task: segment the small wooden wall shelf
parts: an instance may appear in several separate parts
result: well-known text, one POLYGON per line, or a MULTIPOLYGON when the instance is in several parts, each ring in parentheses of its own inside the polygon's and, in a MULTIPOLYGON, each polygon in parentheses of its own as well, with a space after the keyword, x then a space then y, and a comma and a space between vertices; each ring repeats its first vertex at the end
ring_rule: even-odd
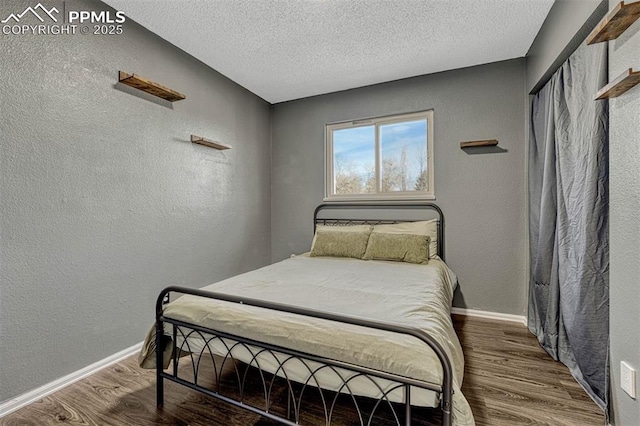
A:
POLYGON ((191 135, 191 142, 194 143, 206 146, 212 148, 216 149, 221 150, 231 149, 231 146, 215 141, 210 140, 203 137, 198 136, 194 135, 191 135))
POLYGON ((627 4, 623 0, 604 17, 587 38, 587 44, 593 44, 610 40, 615 39, 637 20, 640 16, 640 2, 635 2, 627 4))
POLYGON ((173 90, 135 74, 129 74, 119 70, 119 82, 129 86, 161 98, 171 102, 182 100, 186 98, 186 96, 178 92, 173 90))
POLYGON ((610 83, 603 87, 596 95, 596 100, 608 99, 617 97, 629 90, 640 83, 640 71, 633 71, 633 69, 628 69, 610 83))
POLYGON ((480 140, 476 141, 460 142, 460 148, 481 147, 491 146, 495 146, 499 144, 497 140, 480 140))

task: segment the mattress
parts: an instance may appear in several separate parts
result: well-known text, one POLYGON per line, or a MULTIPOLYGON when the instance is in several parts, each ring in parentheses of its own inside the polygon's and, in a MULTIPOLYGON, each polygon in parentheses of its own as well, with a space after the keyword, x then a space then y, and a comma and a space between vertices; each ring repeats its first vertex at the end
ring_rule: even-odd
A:
MULTIPOLYGON (((464 362, 461 346, 452 325, 450 311, 453 294, 457 281, 454 272, 440 259, 431 259, 427 265, 301 255, 202 288, 212 291, 335 313, 394 323, 423 330, 435 338, 448 355, 454 371, 453 424, 463 426, 475 424, 470 408, 460 389, 463 378, 464 362)), ((425 343, 410 336, 244 305, 186 295, 165 306, 164 316, 254 340, 323 357, 433 383, 442 383, 442 368, 433 350, 425 343)), ((257 351, 237 345, 233 357, 298 382, 344 392, 342 381, 352 373, 323 368, 311 377, 310 372, 319 366, 312 363, 287 362, 284 370, 278 370, 279 363, 285 358, 269 353, 253 358, 257 351)), ((359 377, 349 381, 349 391, 357 395, 378 398, 394 386, 392 382, 375 378, 375 384, 369 379, 359 377)), ((436 407, 438 400, 433 391, 412 387, 411 405, 436 407)), ((139 357, 142 367, 155 368, 153 327, 139 357)), ((199 338, 188 338, 182 348, 199 353, 205 343, 199 338)), ((218 339, 209 344, 209 350, 224 355, 231 342, 218 339)), ((403 402, 404 396, 401 388, 387 394, 390 401, 403 402)), ((172 324, 166 324, 166 334, 171 335, 172 324)), ((184 340, 179 332, 178 347, 184 340)))

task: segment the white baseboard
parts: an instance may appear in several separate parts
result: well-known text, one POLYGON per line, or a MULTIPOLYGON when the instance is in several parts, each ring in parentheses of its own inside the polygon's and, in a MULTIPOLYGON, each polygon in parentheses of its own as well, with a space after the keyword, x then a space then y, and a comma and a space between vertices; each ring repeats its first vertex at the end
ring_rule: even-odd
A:
POLYGON ((0 404, 0 418, 9 414, 25 406, 41 399, 52 393, 57 391, 97 372, 102 369, 112 365, 132 355, 140 350, 142 346, 141 342, 88 366, 49 383, 18 396, 0 404))
POLYGON ((452 307, 451 312, 453 314, 470 316, 503 321, 516 322, 527 326, 527 319, 525 316, 492 312, 463 308, 452 307))

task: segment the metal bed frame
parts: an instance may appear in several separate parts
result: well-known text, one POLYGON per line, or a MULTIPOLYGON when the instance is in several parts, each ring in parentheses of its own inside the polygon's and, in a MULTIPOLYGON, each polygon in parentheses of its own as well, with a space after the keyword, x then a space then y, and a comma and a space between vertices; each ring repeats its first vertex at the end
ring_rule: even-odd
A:
MULTIPOLYGON (((162 406, 164 402, 164 380, 168 380, 286 425, 299 425, 304 393, 308 387, 316 387, 320 393, 325 416, 326 425, 330 425, 338 396, 347 393, 355 406, 361 426, 370 426, 375 418, 376 411, 382 404, 390 408, 395 425, 412 425, 411 386, 435 391, 440 397, 440 406, 443 426, 451 426, 452 417, 453 375, 451 363, 442 347, 433 337, 421 330, 396 324, 372 320, 346 315, 341 315, 237 296, 175 286, 170 286, 161 291, 156 301, 156 347, 157 405, 162 406), (431 347, 442 365, 443 383, 431 383, 343 362, 218 331, 164 316, 163 307, 168 301, 170 293, 186 294, 333 321, 413 336, 431 347), (358 404, 357 396, 352 393, 349 384, 355 377, 367 377, 382 395, 375 403, 368 417, 358 404), (251 366, 257 367, 262 383, 265 404, 261 407, 247 403, 244 390, 248 372, 251 366), (329 369, 342 380, 342 386, 332 399, 326 397, 315 376, 321 369, 329 369), (272 392, 277 375, 283 376, 287 384, 287 415, 283 416, 275 413, 272 392), (198 372, 201 360, 207 349, 213 363, 216 386, 212 389, 198 384, 198 372), (222 371, 229 361, 235 370, 240 398, 235 398, 222 392, 220 384, 222 371), (306 383, 295 383, 300 389, 296 395, 294 382, 287 377, 286 364, 293 360, 300 362, 308 369, 310 376, 306 383), (271 355, 278 364, 278 369, 270 379, 260 370, 258 356, 271 355), (178 366, 180 354, 185 352, 190 356, 193 380, 180 377, 178 366), (238 347, 250 352, 252 359, 242 374, 232 353, 238 347), (403 389, 405 403, 397 404, 404 408, 404 420, 403 424, 388 394, 398 389, 403 389), (172 371, 163 371, 163 355, 166 343, 172 345, 172 371), (223 344, 228 353, 217 362, 209 345, 216 340, 223 344), (191 350, 188 338, 200 337, 205 344, 196 356, 191 350), (395 384, 390 389, 384 390, 373 378, 387 379, 395 384), (172 324, 172 336, 165 336, 164 323, 172 324), (322 364, 319 368, 311 368, 309 362, 322 364), (177 339, 180 334, 183 343, 178 347, 177 339), (346 378, 341 371, 349 371, 346 378), (285 359, 280 360, 276 354, 285 359)), ((340 204, 319 204, 314 213, 314 232, 317 224, 344 225, 359 223, 371 224, 407 222, 418 220, 352 219, 319 218, 319 213, 330 210, 361 209, 399 209, 434 210, 438 217, 438 256, 444 258, 444 217, 439 207, 431 203, 382 204, 340 204)))

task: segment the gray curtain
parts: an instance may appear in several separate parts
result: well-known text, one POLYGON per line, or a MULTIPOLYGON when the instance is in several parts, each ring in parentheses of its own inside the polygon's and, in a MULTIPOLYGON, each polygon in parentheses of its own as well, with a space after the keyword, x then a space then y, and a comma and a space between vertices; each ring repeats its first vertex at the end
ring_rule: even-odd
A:
POLYGON ((607 43, 588 46, 583 43, 532 99, 529 156, 529 220, 531 268, 528 315, 528 325, 546 351, 555 359, 567 365, 575 378, 604 410, 607 405, 608 393, 609 298, 608 184, 608 101, 594 101, 594 94, 607 83, 607 43))

